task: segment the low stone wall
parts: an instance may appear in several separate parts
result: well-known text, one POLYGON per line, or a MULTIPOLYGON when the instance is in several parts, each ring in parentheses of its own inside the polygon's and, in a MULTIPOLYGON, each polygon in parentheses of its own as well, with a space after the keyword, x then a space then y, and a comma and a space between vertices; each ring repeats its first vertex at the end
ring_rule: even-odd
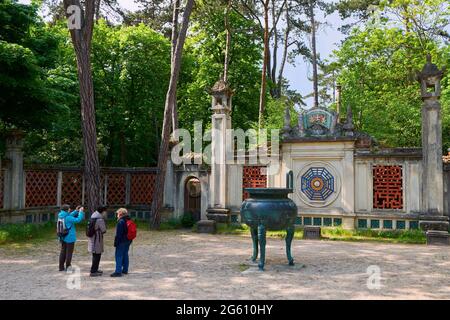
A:
MULTIPOLYGON (((51 221, 56 221, 59 208, 57 207, 46 207, 44 208, 39 208, 15 210, 0 210, 0 224, 17 223, 45 223, 51 221)), ((148 220, 152 217, 151 212, 150 206, 132 207, 128 207, 124 206, 129 210, 130 215, 133 219, 140 220, 148 220)), ((110 220, 114 220, 116 210, 120 207, 110 207, 108 212, 107 219, 110 220)), ((170 218, 167 214, 163 214, 162 221, 166 220, 170 218)))

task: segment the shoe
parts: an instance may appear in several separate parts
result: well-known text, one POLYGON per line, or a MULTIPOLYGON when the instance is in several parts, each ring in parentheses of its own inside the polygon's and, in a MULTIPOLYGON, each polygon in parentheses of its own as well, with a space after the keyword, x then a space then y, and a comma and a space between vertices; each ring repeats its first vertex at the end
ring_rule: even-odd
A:
POLYGON ((65 271, 68 273, 72 273, 73 271, 73 270, 72 266, 68 266, 65 271))
POLYGON ((95 273, 90 273, 90 277, 95 277, 102 276, 102 273, 97 272, 95 273))
POLYGON ((103 271, 102 270, 98 270, 97 273, 103 274, 103 271))
POLYGON ((120 277, 123 275, 121 273, 117 273, 115 272, 110 275, 112 277, 120 277))
POLYGON ((123 275, 128 275, 128 272, 122 272, 123 275))
POLYGON ((59 272, 61 272, 65 271, 64 267, 63 269, 59 269, 59 272))

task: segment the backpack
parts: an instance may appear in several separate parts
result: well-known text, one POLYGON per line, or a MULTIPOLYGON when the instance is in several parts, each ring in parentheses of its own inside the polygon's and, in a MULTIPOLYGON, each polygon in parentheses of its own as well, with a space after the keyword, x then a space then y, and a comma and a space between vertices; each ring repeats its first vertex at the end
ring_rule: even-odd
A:
POLYGON ((65 218, 58 218, 57 223, 57 235, 61 240, 67 236, 68 235, 71 228, 67 229, 66 226, 65 222, 65 218))
POLYGON ((95 227, 96 225, 97 218, 91 218, 88 222, 86 229, 86 236, 90 238, 94 236, 96 233, 95 227))
POLYGON ((130 219, 126 221, 127 231, 127 239, 131 241, 135 239, 137 235, 137 227, 134 221, 130 219))

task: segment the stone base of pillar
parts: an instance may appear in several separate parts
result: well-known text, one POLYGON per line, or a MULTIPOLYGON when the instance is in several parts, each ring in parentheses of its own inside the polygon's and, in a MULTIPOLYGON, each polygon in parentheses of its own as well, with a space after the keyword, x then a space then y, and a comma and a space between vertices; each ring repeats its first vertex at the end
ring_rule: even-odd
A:
POLYGON ((208 219, 208 220, 212 220, 218 223, 230 223, 231 217, 230 210, 225 208, 209 208, 206 215, 208 219))
POLYGON ((212 220, 200 220, 197 224, 197 232, 200 233, 208 233, 213 234, 211 233, 216 233, 217 228, 216 227, 216 221, 212 220))
POLYGON ((321 227, 317 226, 305 226, 304 229, 303 239, 316 240, 320 240, 321 238, 321 227))
POLYGON ((449 218, 448 216, 438 215, 431 215, 425 214, 427 215, 420 215, 419 218, 419 226, 421 230, 426 231, 432 230, 433 231, 441 231, 448 232, 449 228, 449 218))
POLYGON ((419 225, 420 229, 426 232, 427 245, 450 245, 449 222, 449 216, 435 215, 426 214, 419 216, 419 225))
POLYGON ((450 234, 446 231, 435 231, 431 230, 426 232, 426 237, 427 245, 446 245, 446 246, 450 245, 450 234))

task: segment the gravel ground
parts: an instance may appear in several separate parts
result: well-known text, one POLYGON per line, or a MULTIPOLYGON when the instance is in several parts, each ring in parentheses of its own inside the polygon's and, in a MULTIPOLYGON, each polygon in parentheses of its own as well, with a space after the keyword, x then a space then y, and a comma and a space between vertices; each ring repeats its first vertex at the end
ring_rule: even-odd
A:
POLYGON ((316 241, 293 240, 293 255, 297 264, 289 268, 285 255, 284 241, 280 239, 267 239, 266 271, 261 272, 249 260, 251 253, 251 239, 243 236, 233 236, 198 234, 187 231, 170 231, 158 232, 140 231, 138 239, 130 251, 130 275, 120 278, 108 277, 114 267, 112 240, 112 229, 107 235, 106 251, 102 259, 101 267, 105 273, 104 277, 89 278, 90 257, 87 251, 87 240, 82 234, 74 252, 73 264, 80 268, 79 276, 58 271, 57 263, 59 246, 56 240, 36 243, 18 247, 0 246, 0 299, 256 299, 450 299, 450 248, 419 245, 403 245, 366 242, 316 241), (376 289, 376 278, 369 276, 368 269, 381 271, 380 288, 376 289), (367 281, 375 287, 368 288, 367 281))

